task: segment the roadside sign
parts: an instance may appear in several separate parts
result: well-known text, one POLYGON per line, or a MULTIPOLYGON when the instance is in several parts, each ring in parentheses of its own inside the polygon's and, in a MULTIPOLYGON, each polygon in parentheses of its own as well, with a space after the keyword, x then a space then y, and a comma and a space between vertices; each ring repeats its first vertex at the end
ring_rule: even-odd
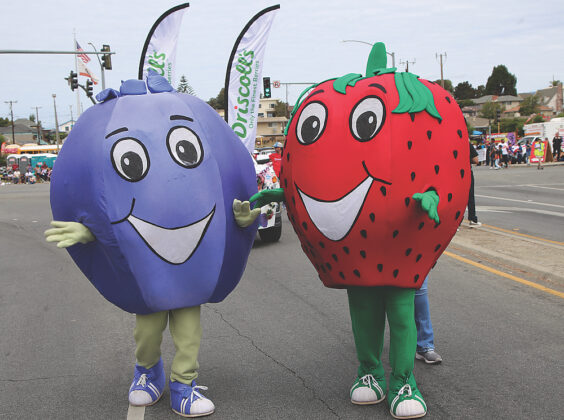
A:
POLYGON ((273 87, 276 88, 280 88, 281 83, 279 82, 281 81, 273 81, 273 87))

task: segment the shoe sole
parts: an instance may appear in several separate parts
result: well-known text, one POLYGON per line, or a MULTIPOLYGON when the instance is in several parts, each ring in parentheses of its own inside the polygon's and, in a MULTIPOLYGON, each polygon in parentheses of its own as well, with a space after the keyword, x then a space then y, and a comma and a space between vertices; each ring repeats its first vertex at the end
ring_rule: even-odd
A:
POLYGON ((365 402, 355 401, 351 399, 351 403, 355 404, 356 405, 372 405, 377 404, 385 400, 386 396, 385 394, 380 400, 374 401, 369 401, 365 402))
POLYGON ((179 412, 174 409, 171 408, 173 412, 183 417, 191 418, 207 416, 213 414, 215 411, 215 409, 211 411, 206 413, 196 414, 184 414, 179 412))
POLYGON ((416 358, 417 360, 421 360, 425 362, 427 364, 439 364, 443 361, 442 360, 434 361, 430 361, 426 359, 422 356, 417 353, 416 354, 416 358))
POLYGON ((158 402, 159 402, 163 395, 161 392, 161 395, 154 401, 148 404, 140 405, 132 404, 129 400, 129 405, 133 406, 134 407, 148 407, 154 405, 158 402))

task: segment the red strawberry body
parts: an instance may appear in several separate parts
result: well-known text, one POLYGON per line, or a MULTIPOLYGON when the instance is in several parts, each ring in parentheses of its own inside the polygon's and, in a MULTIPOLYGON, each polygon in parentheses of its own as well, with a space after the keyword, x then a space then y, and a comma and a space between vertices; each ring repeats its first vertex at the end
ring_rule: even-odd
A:
POLYGON ((467 202, 470 182, 469 147, 465 121, 458 106, 450 94, 434 83, 421 81, 433 95, 434 105, 442 118, 433 117, 426 111, 410 113, 393 113, 400 101, 393 72, 358 80, 343 93, 335 91, 333 80, 319 84, 300 105, 289 126, 282 164, 281 180, 284 188, 289 218, 307 255, 316 268, 323 283, 329 287, 364 286, 394 286, 406 288, 419 288, 427 274, 449 243, 462 219, 467 202), (440 199, 438 210, 441 224, 435 224, 412 197, 414 193, 422 193, 434 188, 440 199))

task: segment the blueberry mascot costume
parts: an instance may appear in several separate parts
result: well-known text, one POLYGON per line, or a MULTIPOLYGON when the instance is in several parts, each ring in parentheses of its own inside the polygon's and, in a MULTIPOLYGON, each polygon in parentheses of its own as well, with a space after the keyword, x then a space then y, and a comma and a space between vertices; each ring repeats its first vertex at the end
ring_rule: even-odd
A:
MULTIPOLYGON (((385 44, 376 43, 370 53, 365 77, 359 74, 349 74, 317 84, 306 90, 297 102, 288 125, 280 177, 290 220, 300 240, 303 249, 327 287, 347 289, 353 333, 359 362, 358 376, 350 392, 352 402, 358 404, 375 404, 387 398, 392 416, 396 418, 413 418, 425 416, 427 408, 412 374, 416 349, 416 328, 414 320, 414 294, 452 238, 463 217, 468 195, 470 179, 468 139, 464 118, 452 96, 439 86, 408 72, 396 72, 396 68, 386 68, 385 44), (390 356, 391 372, 388 388, 381 359, 386 315, 390 329, 390 356)), ((281 197, 267 196, 268 191, 250 198, 258 205, 281 197)))
POLYGON ((233 131, 213 109, 194 96, 177 93, 164 78, 151 72, 146 80, 130 80, 123 82, 119 92, 109 88, 96 97, 102 102, 88 109, 77 121, 57 159, 51 180, 51 203, 55 227, 46 232, 47 240, 68 248, 68 252, 85 275, 104 297, 124 310, 136 314, 135 340, 137 361, 128 399, 132 405, 144 406, 156 403, 161 396, 166 382, 160 348, 163 333, 168 320, 176 351, 171 367, 170 388, 172 409, 180 415, 193 417, 212 413, 215 405, 200 392, 204 387, 196 385, 200 339, 200 305, 207 302, 220 302, 234 289, 243 273, 256 231, 247 203, 242 205, 236 197, 248 197, 257 191, 254 169, 250 155, 233 131))

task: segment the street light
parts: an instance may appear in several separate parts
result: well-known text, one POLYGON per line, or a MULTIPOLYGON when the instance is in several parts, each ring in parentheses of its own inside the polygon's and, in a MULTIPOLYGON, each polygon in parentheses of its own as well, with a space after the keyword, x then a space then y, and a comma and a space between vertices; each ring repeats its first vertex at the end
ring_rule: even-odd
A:
MULTIPOLYGON (((100 65, 101 70, 101 74, 102 90, 105 90, 105 82, 104 65, 100 59, 99 55, 97 53, 96 56, 100 65)), ((93 48, 95 52, 98 52, 96 48, 93 44, 89 42, 88 44, 93 48)))
MULTIPOLYGON (((366 44, 372 46, 375 44, 358 40, 344 40, 341 42, 356 42, 366 44)), ((395 53, 391 52, 385 52, 392 57, 392 67, 395 67, 395 53)))

